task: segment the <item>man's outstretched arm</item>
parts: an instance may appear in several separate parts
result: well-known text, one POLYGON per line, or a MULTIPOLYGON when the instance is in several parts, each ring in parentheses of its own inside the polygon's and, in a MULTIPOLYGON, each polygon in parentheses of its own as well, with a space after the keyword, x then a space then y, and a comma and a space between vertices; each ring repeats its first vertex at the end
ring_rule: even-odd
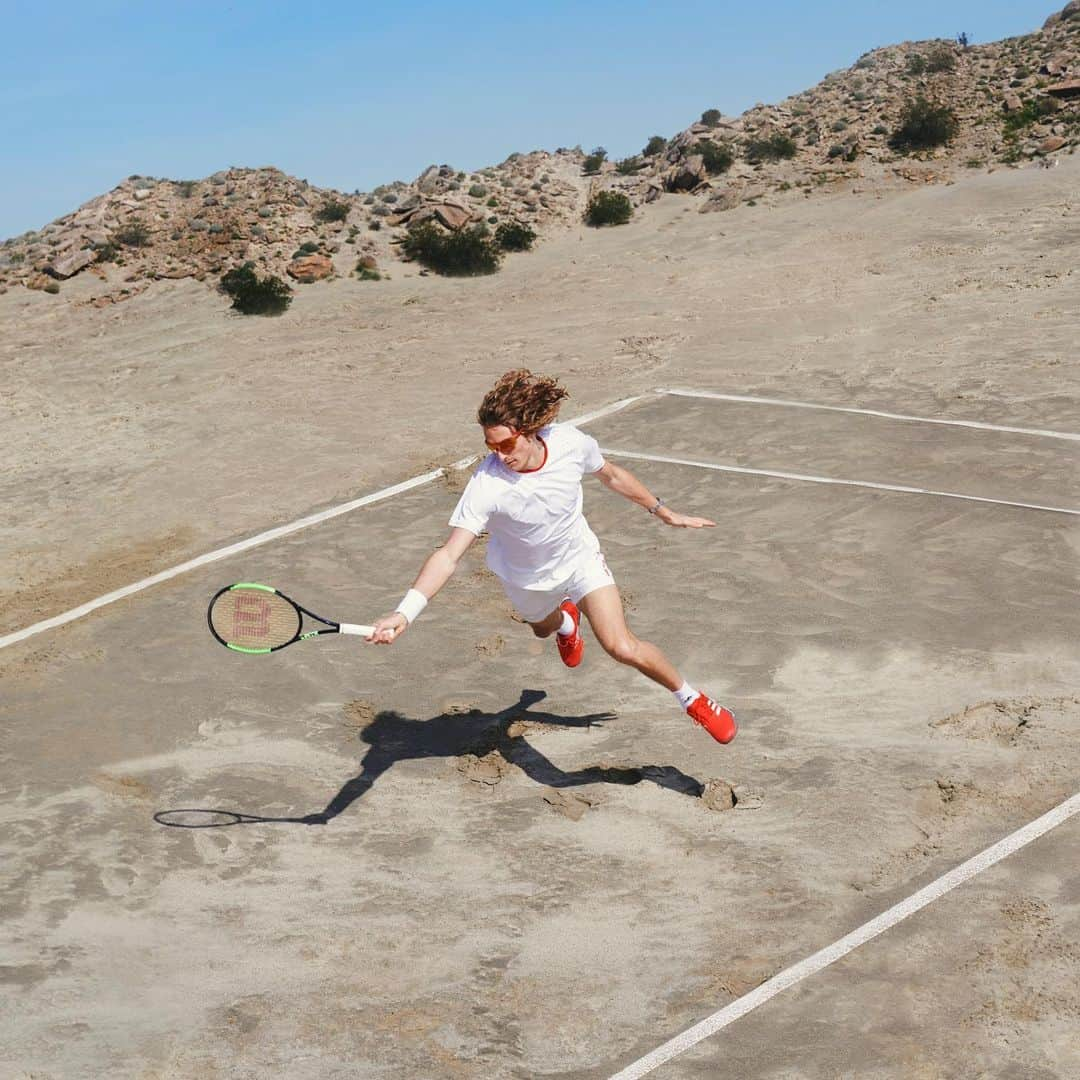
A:
POLYGON ((627 469, 607 461, 602 468, 593 474, 609 489, 642 507, 669 525, 676 527, 697 528, 716 526, 714 522, 706 518, 684 515, 665 505, 662 500, 650 492, 649 488, 627 469))

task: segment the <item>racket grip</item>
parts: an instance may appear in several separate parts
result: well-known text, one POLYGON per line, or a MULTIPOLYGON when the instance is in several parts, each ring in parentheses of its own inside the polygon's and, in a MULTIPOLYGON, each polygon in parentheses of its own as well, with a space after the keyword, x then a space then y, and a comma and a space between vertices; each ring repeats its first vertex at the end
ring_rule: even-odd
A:
POLYGON ((375 628, 370 625, 344 623, 340 623, 337 628, 341 634, 360 635, 358 636, 368 637, 372 636, 375 628))

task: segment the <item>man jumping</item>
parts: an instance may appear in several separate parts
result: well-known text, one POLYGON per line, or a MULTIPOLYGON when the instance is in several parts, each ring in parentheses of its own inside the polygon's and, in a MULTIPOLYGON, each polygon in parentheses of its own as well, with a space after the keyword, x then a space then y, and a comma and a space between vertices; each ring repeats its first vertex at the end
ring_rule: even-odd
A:
POLYGON ((596 537, 583 515, 582 475, 594 474, 611 490, 629 499, 669 526, 687 528, 714 527, 716 522, 677 513, 657 498, 630 471, 604 460, 596 440, 569 424, 555 423, 562 401, 570 395, 554 380, 520 369, 507 372, 485 396, 477 414, 490 453, 475 470, 450 519, 451 532, 446 542, 426 560, 414 583, 394 612, 377 620, 371 641, 381 645, 395 642, 452 576, 463 554, 485 530, 490 534, 485 563, 498 576, 510 601, 540 639, 555 634, 560 657, 569 668, 581 663, 584 645, 579 629, 579 605, 603 649, 618 662, 631 666, 671 691, 689 716, 722 744, 731 742, 738 728, 732 713, 689 685, 657 646, 636 637, 626 625, 619 592, 596 537))

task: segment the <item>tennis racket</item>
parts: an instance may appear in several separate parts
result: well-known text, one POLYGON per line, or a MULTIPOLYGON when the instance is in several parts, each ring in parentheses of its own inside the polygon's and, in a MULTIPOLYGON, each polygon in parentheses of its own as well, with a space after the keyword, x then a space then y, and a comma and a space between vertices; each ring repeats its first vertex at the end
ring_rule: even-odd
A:
POLYGON ((299 641, 327 634, 348 634, 369 637, 374 633, 374 626, 334 622, 317 615, 269 585, 243 582, 227 586, 217 592, 210 602, 207 615, 209 629, 216 640, 231 650, 248 654, 264 654, 273 652, 299 641), (304 615, 323 624, 325 628, 304 630, 304 615))

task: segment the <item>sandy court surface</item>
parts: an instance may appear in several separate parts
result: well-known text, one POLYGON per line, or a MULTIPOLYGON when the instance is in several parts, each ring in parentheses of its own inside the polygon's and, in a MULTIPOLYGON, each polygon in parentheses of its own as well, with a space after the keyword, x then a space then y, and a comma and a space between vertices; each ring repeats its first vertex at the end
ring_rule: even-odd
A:
POLYGON ((104 286, 82 278, 66 283, 62 299, 18 288, 0 297, 0 500, 0 632, 16 629, 208 549, 459 458, 476 444, 475 407, 496 376, 520 364, 563 377, 580 412, 661 383, 1037 426, 1075 428, 1080 375, 1073 363, 1080 290, 1075 254, 1080 237, 1079 156, 1052 170, 1006 170, 966 176, 954 185, 894 193, 802 198, 704 216, 693 197, 665 197, 623 228, 597 232, 578 227, 553 236, 490 279, 444 280, 397 269, 389 282, 344 280, 302 288, 287 315, 270 320, 229 316, 225 300, 198 283, 157 282, 147 293, 106 310, 71 305, 104 286))
MULTIPOLYGON (((374 650, 350 638, 307 643, 270 658, 239 658, 211 642, 202 617, 208 595, 229 579, 269 580, 326 615, 363 622, 393 604, 428 551, 440 542, 463 476, 451 477, 190 575, 1 653, 4 794, 2 804, 4 1011, 0 1063, 14 1076, 223 1077, 604 1077, 1071 795, 1077 790, 1076 566, 1080 525, 1067 515, 635 462, 632 468, 673 505, 723 522, 711 532, 672 531, 590 482, 585 502, 639 634, 663 644, 689 679, 735 706, 744 729, 723 749, 679 715, 667 694, 588 647, 584 666, 571 674, 515 620, 476 546, 452 583, 396 647, 374 650), (276 820, 199 830, 161 828, 154 811, 210 807, 276 820), (732 788, 736 806, 717 810, 716 793, 732 788)), ((1068 1076, 1080 1069, 1077 922, 1074 821, 661 1072, 702 1077, 737 1059, 741 1075, 969 1076, 1068 1076)), ((683 445, 687 409, 697 410, 687 453, 714 462, 753 451, 754 461, 895 481, 1074 501, 1078 446, 1063 443, 1055 456, 1030 437, 974 432, 653 397, 589 426, 604 446, 667 452, 683 445)))

